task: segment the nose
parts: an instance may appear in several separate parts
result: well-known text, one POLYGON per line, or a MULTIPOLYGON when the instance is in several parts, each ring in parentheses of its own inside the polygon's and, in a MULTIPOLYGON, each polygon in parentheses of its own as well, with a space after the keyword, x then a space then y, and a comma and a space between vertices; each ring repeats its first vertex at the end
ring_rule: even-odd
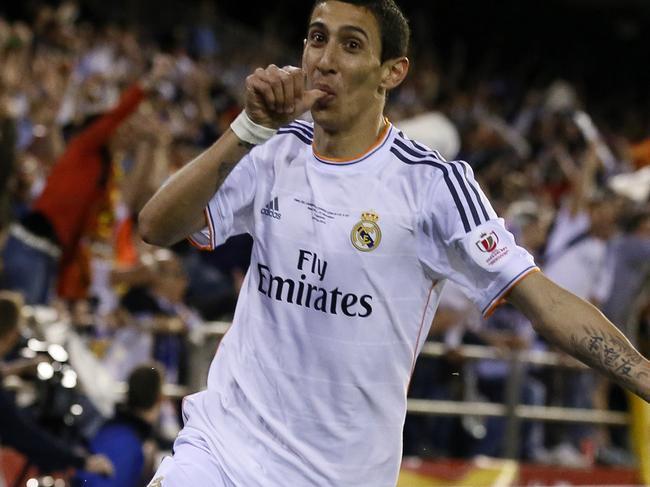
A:
POLYGON ((316 67, 321 73, 326 74, 332 74, 336 73, 336 43, 329 41, 320 51, 320 56, 317 60, 316 67))

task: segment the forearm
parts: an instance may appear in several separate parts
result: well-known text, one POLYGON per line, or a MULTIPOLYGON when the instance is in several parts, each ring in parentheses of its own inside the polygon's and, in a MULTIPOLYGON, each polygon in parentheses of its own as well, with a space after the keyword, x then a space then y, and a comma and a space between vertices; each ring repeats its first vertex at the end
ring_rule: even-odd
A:
POLYGON ((646 400, 650 402, 650 362, 638 352, 624 335, 593 306, 554 284, 540 274, 537 279, 544 279, 551 284, 533 293, 513 293, 510 300, 528 316, 537 331, 551 342, 588 365, 600 371, 618 383, 646 400))
POLYGON ((561 323, 552 323, 538 328, 540 333, 547 334, 556 344, 588 365, 600 371, 647 401, 650 401, 650 363, 635 349, 627 338, 593 306, 581 300, 581 306, 575 306, 574 310, 567 310, 566 316, 573 316, 577 317, 575 324, 561 323))
POLYGON ((211 198, 238 162, 249 151, 250 146, 244 143, 229 129, 213 145, 171 177, 154 195, 145 205, 139 215, 139 230, 144 240, 150 244, 167 246, 177 242, 205 226, 204 209, 211 198))

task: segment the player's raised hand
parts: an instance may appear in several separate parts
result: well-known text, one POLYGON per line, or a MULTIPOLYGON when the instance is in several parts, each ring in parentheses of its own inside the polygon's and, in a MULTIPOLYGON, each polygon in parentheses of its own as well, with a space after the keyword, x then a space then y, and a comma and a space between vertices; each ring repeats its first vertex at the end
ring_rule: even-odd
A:
POLYGON ((246 78, 246 93, 245 110, 251 120, 260 125, 272 128, 277 128, 287 124, 311 108, 318 99, 327 94, 319 89, 306 90, 303 70, 297 67, 289 66, 280 68, 272 64, 265 69, 259 68, 246 78))

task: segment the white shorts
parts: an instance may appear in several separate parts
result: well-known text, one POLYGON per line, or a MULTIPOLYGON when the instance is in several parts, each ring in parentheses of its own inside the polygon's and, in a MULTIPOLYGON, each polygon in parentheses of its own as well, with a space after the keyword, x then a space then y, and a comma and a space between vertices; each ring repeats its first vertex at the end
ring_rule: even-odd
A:
POLYGON ((167 457, 162 461, 148 487, 186 487, 190 486, 203 487, 235 487, 224 472, 218 460, 202 436, 199 430, 187 425, 188 413, 193 407, 191 395, 184 403, 183 413, 186 423, 174 443, 174 456, 167 457))
POLYGON ((189 443, 182 447, 176 448, 173 456, 166 457, 161 463, 148 487, 185 487, 189 486, 214 487, 235 487, 226 477, 221 468, 214 460, 211 454, 189 443))

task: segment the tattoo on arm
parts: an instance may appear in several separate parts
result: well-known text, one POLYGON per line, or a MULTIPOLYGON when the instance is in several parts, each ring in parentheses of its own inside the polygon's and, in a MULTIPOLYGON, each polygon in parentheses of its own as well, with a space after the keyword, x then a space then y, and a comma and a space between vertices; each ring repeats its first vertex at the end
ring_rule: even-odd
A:
POLYGON ((650 376, 650 371, 643 365, 644 359, 628 342, 615 335, 599 329, 583 326, 584 334, 571 334, 571 344, 582 360, 589 365, 594 366, 605 372, 614 379, 633 387, 641 380, 648 380, 650 376))
MULTIPOLYGON (((217 184, 215 189, 218 190, 221 186, 227 177, 237 164, 237 162, 224 161, 219 165, 218 173, 217 184)), ((243 148, 249 151, 256 145, 240 140, 238 143, 239 146, 243 148)))

